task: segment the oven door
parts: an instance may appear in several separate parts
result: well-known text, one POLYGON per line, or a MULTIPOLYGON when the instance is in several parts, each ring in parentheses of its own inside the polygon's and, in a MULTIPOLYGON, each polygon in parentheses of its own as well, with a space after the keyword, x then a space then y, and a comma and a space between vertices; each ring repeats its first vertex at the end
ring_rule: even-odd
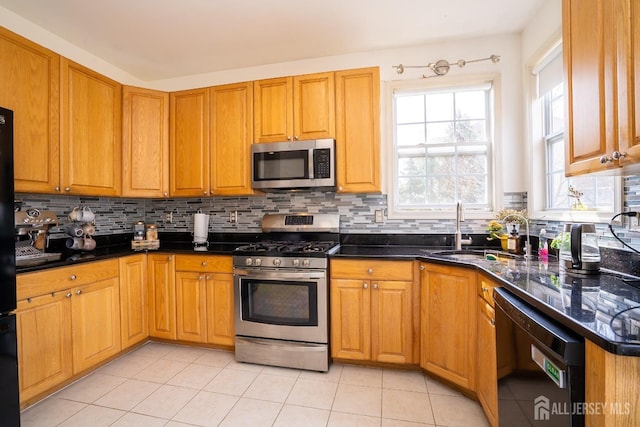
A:
POLYGON ((328 298, 326 272, 322 270, 300 271, 285 271, 274 269, 236 269, 234 271, 235 323, 236 336, 266 338, 327 344, 328 340, 327 307, 328 298))

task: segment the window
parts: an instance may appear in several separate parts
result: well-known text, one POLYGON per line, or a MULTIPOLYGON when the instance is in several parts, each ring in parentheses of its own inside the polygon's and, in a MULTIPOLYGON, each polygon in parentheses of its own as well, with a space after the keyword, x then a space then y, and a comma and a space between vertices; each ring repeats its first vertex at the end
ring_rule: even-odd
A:
POLYGON ((488 212, 492 209, 493 185, 491 158, 493 139, 493 92, 491 83, 433 88, 398 88, 393 91, 392 100, 393 134, 393 184, 392 210, 397 213, 412 214, 415 218, 428 211, 452 210, 459 199, 465 204, 465 208, 488 212))
POLYGON ((609 176, 587 175, 565 178, 565 147, 564 132, 565 128, 564 103, 564 87, 563 83, 561 45, 547 55, 533 71, 537 94, 532 101, 533 139, 533 182, 535 183, 539 178, 544 180, 545 186, 541 188, 532 185, 531 190, 533 194, 534 216, 550 219, 578 221, 599 221, 611 216, 620 202, 620 179, 609 176), (539 174, 535 171, 545 171, 539 174), (539 144, 539 149, 534 148, 539 144))

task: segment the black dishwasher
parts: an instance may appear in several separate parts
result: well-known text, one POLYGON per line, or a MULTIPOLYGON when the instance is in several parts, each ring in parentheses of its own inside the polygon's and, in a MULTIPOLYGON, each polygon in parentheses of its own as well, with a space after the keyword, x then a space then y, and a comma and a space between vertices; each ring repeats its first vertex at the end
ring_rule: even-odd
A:
POLYGON ((498 392, 498 414, 500 426, 584 426, 583 402, 585 401, 585 348, 584 339, 541 313, 508 291, 497 287, 494 291, 498 392))

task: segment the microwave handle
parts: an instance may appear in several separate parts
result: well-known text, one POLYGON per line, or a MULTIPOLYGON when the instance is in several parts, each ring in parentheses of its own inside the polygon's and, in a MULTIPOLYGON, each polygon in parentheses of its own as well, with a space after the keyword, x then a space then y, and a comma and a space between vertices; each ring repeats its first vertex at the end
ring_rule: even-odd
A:
POLYGON ((314 156, 315 148, 314 150, 313 148, 308 150, 308 175, 310 179, 314 179, 315 178, 314 173, 315 166, 314 161, 314 156))

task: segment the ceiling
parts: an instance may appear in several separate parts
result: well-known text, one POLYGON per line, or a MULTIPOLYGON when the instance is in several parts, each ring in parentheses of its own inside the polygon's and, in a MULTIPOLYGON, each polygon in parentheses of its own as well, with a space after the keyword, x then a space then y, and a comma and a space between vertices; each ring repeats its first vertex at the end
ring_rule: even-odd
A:
POLYGON ((73 0, 0 0, 0 5, 14 13, 144 81, 167 79, 211 72, 313 58, 425 44, 436 41, 519 32, 545 0, 353 0, 328 0, 316 1, 294 0, 118 0, 100 1, 73 0))

